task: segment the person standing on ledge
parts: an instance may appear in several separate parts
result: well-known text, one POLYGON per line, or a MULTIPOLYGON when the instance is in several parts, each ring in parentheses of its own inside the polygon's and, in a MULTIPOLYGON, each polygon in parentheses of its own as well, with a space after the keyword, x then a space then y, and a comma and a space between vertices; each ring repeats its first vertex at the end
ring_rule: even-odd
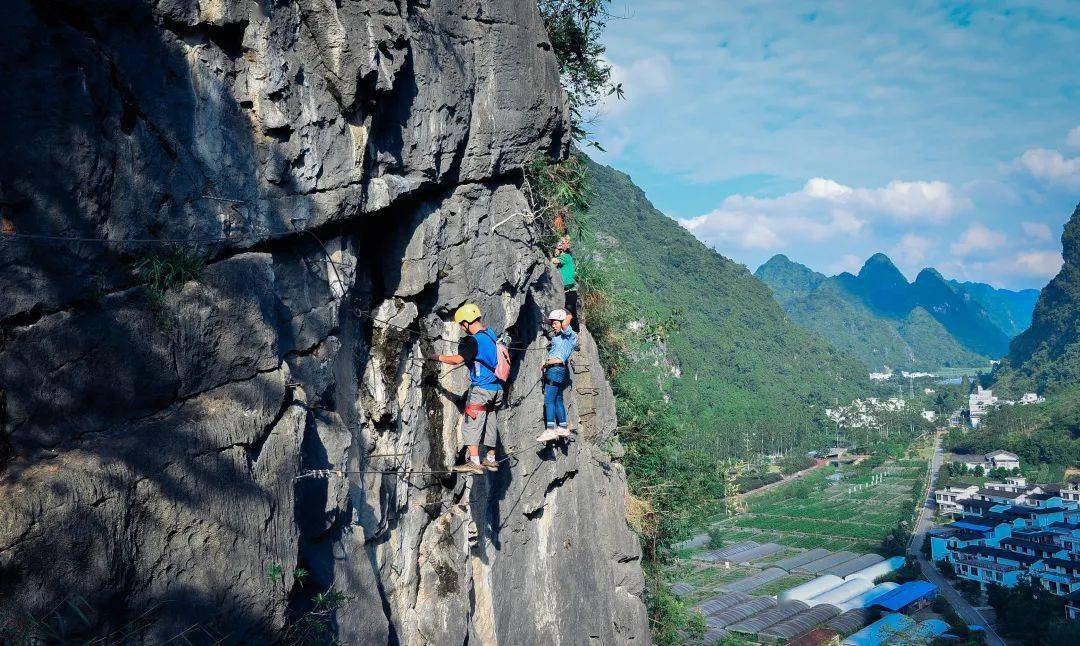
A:
POLYGON ((496 335, 481 323, 481 312, 477 304, 467 303, 455 311, 454 318, 466 335, 459 343, 457 354, 451 355, 434 354, 429 359, 449 365, 467 364, 470 375, 470 387, 467 395, 462 426, 463 442, 467 450, 465 462, 454 467, 454 472, 477 474, 499 470, 499 465, 494 454, 497 441, 497 420, 494 412, 501 403, 503 396, 503 384, 495 374, 499 363, 499 356, 496 335), (481 462, 479 452, 480 443, 487 447, 486 458, 481 462))
POLYGON ((541 443, 570 437, 564 400, 564 392, 570 383, 568 363, 578 341, 577 333, 572 329, 573 316, 564 310, 559 309, 551 312, 548 317, 553 333, 549 347, 549 352, 544 364, 545 430, 535 439, 541 443))
POLYGON ((570 237, 563 235, 556 245, 556 254, 551 261, 558 268, 563 282, 565 297, 565 308, 571 316, 569 320, 572 330, 576 333, 580 332, 578 320, 578 310, 577 306, 578 296, 576 281, 576 266, 570 247, 570 237))

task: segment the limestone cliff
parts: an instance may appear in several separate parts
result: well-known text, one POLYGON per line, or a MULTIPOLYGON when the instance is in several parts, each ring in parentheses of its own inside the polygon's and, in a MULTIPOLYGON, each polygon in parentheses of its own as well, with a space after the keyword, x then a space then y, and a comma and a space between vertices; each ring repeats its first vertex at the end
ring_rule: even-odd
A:
POLYGON ((19 237, 0 241, 0 619, 31 615, 91 636, 138 627, 133 641, 160 642, 186 630, 191 641, 263 642, 311 608, 315 594, 332 588, 349 596, 330 620, 345 644, 563 644, 648 642, 639 547, 624 518, 625 472, 605 449, 616 425, 612 398, 588 335, 576 360, 572 410, 581 434, 568 448, 543 450, 532 443, 541 419, 542 311, 562 302, 521 189, 523 166, 538 153, 565 153, 566 115, 555 61, 533 4, 527 0, 99 0, 15 0, 5 4, 6 37, 1 40, 0 186, 19 237), (509 407, 501 414, 501 451, 513 453, 499 474, 469 480, 442 473, 457 457, 458 400, 467 376, 421 360, 430 351, 451 352, 458 331, 445 321, 466 299, 479 302, 491 327, 507 331, 516 349, 509 407), (177 249, 208 258, 201 276, 152 299, 131 268, 163 251, 159 239, 200 240, 177 249), (291 576, 297 566, 312 572, 303 582, 291 576), (319 468, 341 474, 297 478, 319 468))

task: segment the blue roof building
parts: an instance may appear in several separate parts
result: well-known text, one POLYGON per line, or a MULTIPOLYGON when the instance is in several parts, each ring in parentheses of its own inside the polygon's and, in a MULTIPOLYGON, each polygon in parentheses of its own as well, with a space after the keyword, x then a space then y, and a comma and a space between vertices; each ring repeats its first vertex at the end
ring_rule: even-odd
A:
MULTIPOLYGON (((955 522, 933 530, 928 534, 933 561, 950 563, 960 578, 978 582, 983 590, 988 585, 1015 586, 1024 576, 1030 576, 1055 595, 1067 596, 1080 590, 1080 511, 1075 500, 1063 497, 1058 488, 1050 485, 1034 485, 1039 491, 1026 491, 1027 502, 1003 505, 991 500, 963 500, 965 514, 955 522)), ((993 491, 994 497, 1005 498, 1010 492, 993 491)))
POLYGON ((936 637, 944 634, 948 629, 948 624, 942 621, 932 619, 919 623, 907 616, 897 613, 891 613, 843 640, 842 645, 847 646, 885 646, 886 644, 925 643, 936 637))
POLYGON ((879 607, 892 612, 903 612, 919 608, 933 601, 937 594, 937 586, 925 580, 918 580, 905 583, 898 587, 874 599, 871 603, 871 607, 879 607))

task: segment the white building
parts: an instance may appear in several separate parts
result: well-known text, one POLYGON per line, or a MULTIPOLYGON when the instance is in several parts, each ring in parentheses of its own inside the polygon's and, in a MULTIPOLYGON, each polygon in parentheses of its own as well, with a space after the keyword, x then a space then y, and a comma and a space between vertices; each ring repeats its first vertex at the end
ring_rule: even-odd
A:
POLYGON ((1020 467, 1019 457, 1015 454, 1002 450, 996 450, 986 455, 986 459, 992 464, 992 468, 1004 468, 1010 470, 1020 467))
POLYGON ((981 466, 985 474, 998 467, 1011 470, 1020 466, 1019 456, 1003 450, 997 450, 988 454, 964 454, 950 453, 945 456, 945 462, 950 463, 961 463, 969 472, 981 466))
POLYGON ((929 422, 934 422, 936 418, 936 412, 931 410, 925 410, 920 413, 922 417, 929 422))
POLYGON ((964 485, 961 484, 949 486, 943 489, 934 490, 934 498, 940 513, 952 515, 962 513, 963 509, 960 501, 970 499, 978 492, 979 488, 977 485, 964 485))
POLYGON ((869 374, 869 378, 873 381, 882 381, 889 380, 892 376, 893 373, 889 372, 873 372, 869 374))
POLYGON ((1063 500, 1067 502, 1071 502, 1080 503, 1080 480, 1076 476, 1072 476, 1066 485, 1063 486, 1060 492, 1063 500))
POLYGON ((998 398, 994 396, 991 390, 984 390, 981 386, 977 386, 977 391, 969 395, 969 412, 972 427, 977 427, 986 413, 998 403, 998 398))
POLYGON ((1035 393, 1026 393, 1022 395, 1019 401, 1020 404, 1025 405, 1032 404, 1036 404, 1045 402, 1045 398, 1039 396, 1035 393))

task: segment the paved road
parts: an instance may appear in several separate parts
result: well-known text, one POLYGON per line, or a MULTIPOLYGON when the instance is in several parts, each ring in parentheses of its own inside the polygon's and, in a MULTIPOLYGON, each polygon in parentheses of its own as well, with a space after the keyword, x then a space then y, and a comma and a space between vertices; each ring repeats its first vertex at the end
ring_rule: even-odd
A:
POLYGON ((942 594, 961 618, 969 625, 980 625, 986 629, 987 646, 1005 646, 1005 642, 998 636, 994 629, 980 612, 970 605, 945 577, 922 555, 922 546, 926 538, 926 532, 931 528, 933 487, 942 463, 941 436, 936 434, 930 472, 930 486, 921 509, 909 551, 917 560, 925 578, 936 585, 942 594))

